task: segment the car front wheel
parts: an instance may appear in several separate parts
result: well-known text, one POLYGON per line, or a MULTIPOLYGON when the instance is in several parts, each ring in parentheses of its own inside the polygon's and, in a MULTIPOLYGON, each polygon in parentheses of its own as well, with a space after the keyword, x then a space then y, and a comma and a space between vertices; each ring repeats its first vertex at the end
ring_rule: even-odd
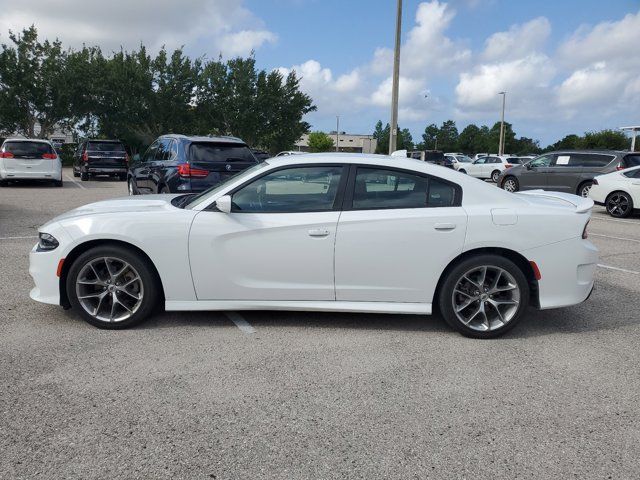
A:
POLYGON ((130 196, 137 195, 137 193, 134 186, 132 178, 129 178, 127 184, 128 182, 128 193, 130 196))
POLYGON ((495 255, 480 255, 462 261, 449 272, 442 285, 439 296, 439 308, 446 322, 465 336, 476 338, 493 338, 503 334, 515 326, 527 309, 529 302, 529 288, 527 280, 520 268, 508 259, 495 255))
POLYGON ((66 280, 66 285, 70 303, 78 311, 85 321, 99 328, 108 329, 123 329, 139 323, 148 317, 157 305, 160 298, 160 284, 154 271, 147 261, 127 248, 114 245, 106 245, 90 249, 82 254, 73 262, 66 280))
POLYGON ((618 218, 624 218, 629 216, 633 210, 633 200, 626 192, 612 192, 607 198, 605 203, 607 211, 611 216, 618 218))

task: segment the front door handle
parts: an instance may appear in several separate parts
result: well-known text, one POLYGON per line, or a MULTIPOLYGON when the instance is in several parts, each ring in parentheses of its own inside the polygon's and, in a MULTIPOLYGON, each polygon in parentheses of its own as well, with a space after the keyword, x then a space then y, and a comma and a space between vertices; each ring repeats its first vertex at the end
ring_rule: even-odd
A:
POLYGON ((308 232, 309 235, 313 237, 324 237, 329 235, 330 231, 327 229, 316 228, 318 229, 310 229, 308 232))
POLYGON ((456 225, 452 223, 437 223, 434 225, 434 229, 442 231, 448 231, 452 230, 456 228, 456 225))

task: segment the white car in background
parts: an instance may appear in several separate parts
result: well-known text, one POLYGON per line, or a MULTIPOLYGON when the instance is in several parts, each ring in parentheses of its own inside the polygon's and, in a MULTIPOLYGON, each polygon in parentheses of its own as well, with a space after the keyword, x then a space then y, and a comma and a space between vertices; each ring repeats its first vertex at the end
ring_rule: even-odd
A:
POLYGON ((627 217, 633 213, 634 209, 640 209, 640 167, 634 167, 603 175, 594 178, 592 187, 589 191, 589 196, 597 204, 605 206, 607 211, 611 216, 621 218, 627 217))
POLYGON ((462 173, 465 173, 473 177, 481 179, 490 179, 494 182, 497 182, 498 178, 502 172, 514 165, 522 163, 517 156, 500 156, 496 155, 494 156, 489 156, 481 157, 469 164, 466 164, 457 169, 462 173))
POLYGON ((462 168, 464 174, 464 167, 468 164, 472 163, 474 161, 470 157, 462 153, 445 153, 445 160, 451 161, 452 167, 456 170, 461 170, 462 168))
POLYGON ((18 138, 7 138, 0 148, 0 185, 6 185, 9 181, 32 180, 43 180, 52 182, 55 186, 62 187, 63 183, 62 176, 62 163, 51 143, 47 140, 18 138))
POLYGON ((419 314, 428 316, 436 307, 451 326, 465 335, 480 338, 496 337, 513 327, 531 304, 544 310, 578 304, 589 296, 598 259, 597 250, 585 237, 593 201, 569 194, 548 192, 509 193, 449 169, 407 158, 357 154, 310 154, 301 159, 292 156, 268 159, 202 194, 170 194, 105 200, 72 210, 39 227, 40 240, 30 253, 30 273, 36 283, 30 297, 37 301, 74 308, 89 324, 112 329, 129 327, 147 318, 161 303, 168 310, 285 310, 419 314))

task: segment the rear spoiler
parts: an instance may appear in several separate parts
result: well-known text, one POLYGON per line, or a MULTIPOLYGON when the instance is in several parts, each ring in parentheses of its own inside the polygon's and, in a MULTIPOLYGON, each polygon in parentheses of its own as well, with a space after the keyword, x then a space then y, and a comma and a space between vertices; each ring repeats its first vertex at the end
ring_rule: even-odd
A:
POLYGON ((531 196, 561 201, 574 206, 576 213, 585 213, 590 211, 594 205, 594 201, 592 199, 566 193, 558 192, 553 192, 542 190, 531 190, 527 191, 518 192, 515 194, 520 195, 531 196))

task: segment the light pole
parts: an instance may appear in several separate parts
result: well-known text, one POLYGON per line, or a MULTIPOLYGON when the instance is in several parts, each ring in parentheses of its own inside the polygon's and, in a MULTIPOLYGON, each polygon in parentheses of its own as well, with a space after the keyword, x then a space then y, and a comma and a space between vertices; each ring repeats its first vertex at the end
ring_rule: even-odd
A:
POLYGON ((396 22, 395 41, 392 90, 392 99, 391 120, 390 131, 389 154, 396 150, 397 143, 398 127, 398 100, 399 80, 400 58, 401 27, 402 13, 402 0, 397 0, 397 11, 396 22))
POLYGON ((336 118, 336 152, 339 152, 339 115, 337 115, 336 118))
POLYGON ((498 155, 504 155, 504 134, 505 136, 504 127, 505 104, 506 102, 506 90, 498 93, 503 96, 502 103, 501 125, 500 128, 499 151, 498 155))

